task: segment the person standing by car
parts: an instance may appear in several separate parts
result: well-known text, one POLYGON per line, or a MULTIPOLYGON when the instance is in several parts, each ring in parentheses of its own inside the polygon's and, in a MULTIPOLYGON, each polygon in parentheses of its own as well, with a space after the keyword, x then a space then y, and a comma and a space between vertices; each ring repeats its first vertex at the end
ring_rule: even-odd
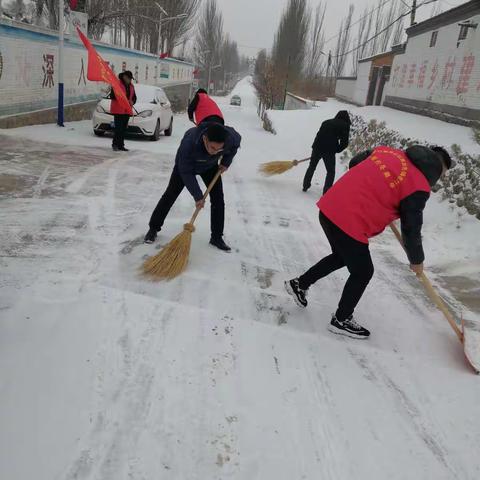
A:
POLYGON ((198 125, 203 122, 215 122, 224 125, 224 118, 222 113, 216 102, 209 96, 206 90, 199 88, 188 107, 188 114, 190 121, 198 125))
MULTIPOLYGON (((112 145, 113 151, 129 151, 125 147, 124 140, 130 116, 129 112, 125 109, 115 97, 114 91, 112 89, 109 96, 111 103, 110 111, 114 116, 114 135, 112 145)), ((132 106, 136 103, 137 99, 134 86, 132 82, 133 76, 131 71, 120 72, 119 77, 120 83, 131 106, 132 106)))
MULTIPOLYGON (((202 191, 195 176, 200 175, 206 186, 211 182, 219 170, 223 173, 227 171, 233 160, 241 143, 241 136, 231 127, 225 126, 212 122, 199 125, 188 130, 185 134, 176 155, 174 167, 167 187, 152 214, 149 223, 149 229, 144 239, 144 243, 153 243, 162 227, 171 208, 184 188, 185 186, 194 199, 196 207, 203 208, 205 203, 202 191)), ((210 192, 211 212, 211 237, 210 244, 225 252, 232 249, 223 241, 225 209, 222 180, 220 176, 210 192)))
POLYGON ((312 152, 309 166, 305 174, 303 182, 303 191, 306 192, 311 186, 312 178, 319 162, 323 158, 325 166, 327 172, 323 190, 324 195, 333 184, 335 177, 335 154, 341 152, 348 147, 349 142, 350 122, 348 111, 344 110, 338 112, 335 118, 324 121, 319 130, 312 146, 312 152))

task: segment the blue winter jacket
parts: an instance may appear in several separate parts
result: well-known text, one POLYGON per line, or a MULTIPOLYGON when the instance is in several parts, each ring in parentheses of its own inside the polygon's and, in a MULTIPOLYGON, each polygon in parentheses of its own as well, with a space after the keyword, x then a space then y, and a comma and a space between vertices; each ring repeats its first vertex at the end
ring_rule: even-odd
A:
POLYGON ((224 127, 228 134, 222 152, 215 155, 209 155, 205 148, 203 140, 203 135, 210 124, 204 123, 196 127, 189 129, 185 134, 176 155, 175 164, 186 187, 196 201, 200 200, 203 194, 195 175, 204 173, 219 164, 220 157, 223 157, 220 164, 228 167, 231 165, 233 158, 236 154, 241 142, 241 135, 231 127, 226 126, 224 127))

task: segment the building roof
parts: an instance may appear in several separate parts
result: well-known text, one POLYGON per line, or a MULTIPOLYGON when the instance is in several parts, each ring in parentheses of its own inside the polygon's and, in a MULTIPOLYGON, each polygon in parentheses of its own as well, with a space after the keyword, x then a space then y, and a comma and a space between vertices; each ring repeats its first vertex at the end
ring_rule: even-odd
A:
POLYGON ((453 24, 466 19, 474 15, 480 14, 480 0, 473 0, 446 11, 438 15, 424 21, 416 24, 406 29, 406 33, 410 37, 416 36, 448 25, 453 24))
POLYGON ((372 61, 380 58, 387 57, 394 55, 398 52, 391 50, 388 51, 379 53, 372 56, 363 58, 358 61, 358 63, 364 63, 362 62, 372 61))

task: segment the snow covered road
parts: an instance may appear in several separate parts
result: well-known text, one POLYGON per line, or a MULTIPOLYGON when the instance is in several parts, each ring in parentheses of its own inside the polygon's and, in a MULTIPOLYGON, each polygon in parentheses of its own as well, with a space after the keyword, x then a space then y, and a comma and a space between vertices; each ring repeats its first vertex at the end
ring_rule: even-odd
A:
MULTIPOLYGON (((331 276, 311 289, 309 309, 299 310, 283 290, 283 280, 301 273, 329 250, 319 225, 316 206, 323 174, 307 195, 300 190, 301 168, 275 178, 261 178, 256 172, 259 162, 300 157, 306 146, 294 141, 319 125, 292 124, 289 138, 264 132, 256 115, 252 88, 245 79, 235 89, 244 102, 242 108, 225 107, 227 121, 243 135, 242 148, 225 178, 226 239, 234 251, 227 255, 209 247, 209 210, 202 212, 194 233, 189 268, 180 278, 168 283, 148 283, 137 275, 141 261, 177 234, 194 209, 191 197, 185 191, 171 212, 155 246, 142 245, 150 213, 167 183, 177 145, 188 125, 184 117, 177 116, 173 136, 156 142, 126 141, 132 152, 113 156, 107 139, 92 138, 86 147, 73 146, 89 127, 83 122, 49 140, 71 145, 65 146, 0 137, 2 155, 0 182, 0 269, 0 478, 11 480, 154 480, 223 480, 478 479, 480 475, 480 381, 466 366, 459 343, 440 313, 433 308, 398 253, 394 238, 386 232, 371 245, 376 274, 358 309, 358 318, 373 334, 367 343, 332 335, 325 329, 339 297, 346 272, 331 276)), ((332 114, 326 103, 325 119, 332 114)))

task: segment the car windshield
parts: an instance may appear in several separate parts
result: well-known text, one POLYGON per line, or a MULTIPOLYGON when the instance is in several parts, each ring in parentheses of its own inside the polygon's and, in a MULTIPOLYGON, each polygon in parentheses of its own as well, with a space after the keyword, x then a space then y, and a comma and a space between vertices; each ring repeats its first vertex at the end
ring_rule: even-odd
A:
POLYGON ((136 84, 135 89, 137 97, 137 102, 142 103, 150 103, 154 101, 155 97, 156 89, 153 87, 137 85, 136 84))
MULTIPOLYGON (((137 97, 137 103, 153 103, 157 89, 151 86, 135 85, 135 90, 137 97)), ((110 89, 103 98, 108 100, 110 97, 110 89)))

